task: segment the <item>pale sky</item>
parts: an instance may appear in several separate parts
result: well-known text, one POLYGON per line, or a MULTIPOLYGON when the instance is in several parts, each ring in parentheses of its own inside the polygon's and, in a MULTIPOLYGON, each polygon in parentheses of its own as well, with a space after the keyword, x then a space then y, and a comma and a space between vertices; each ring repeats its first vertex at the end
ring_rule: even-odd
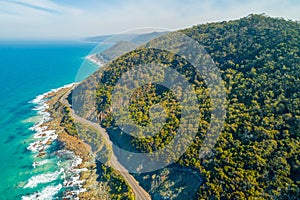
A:
POLYGON ((279 17, 300 21, 300 0, 187 0, 0 0, 0 39, 72 39, 123 32, 133 29, 144 27, 156 27, 164 29, 173 30, 187 27, 208 22, 236 19, 246 16, 251 13, 264 13, 270 16, 279 17))

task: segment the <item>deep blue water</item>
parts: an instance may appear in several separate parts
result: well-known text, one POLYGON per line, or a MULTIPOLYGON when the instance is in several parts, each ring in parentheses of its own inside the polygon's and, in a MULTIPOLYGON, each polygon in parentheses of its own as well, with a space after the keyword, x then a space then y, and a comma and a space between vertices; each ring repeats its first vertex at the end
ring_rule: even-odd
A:
MULTIPOLYGON (((77 73, 85 57, 95 46, 95 44, 80 42, 0 42, 0 109, 0 187, 0 199, 20 199, 24 195, 39 191, 44 185, 40 187, 28 189, 23 188, 30 178, 37 173, 47 173, 47 171, 51 171, 51 167, 46 165, 34 171, 32 164, 34 159, 31 152, 27 150, 28 144, 28 140, 34 133, 28 129, 33 125, 33 120, 27 120, 37 115, 37 112, 33 110, 34 104, 27 103, 37 96, 54 88, 57 88, 75 81, 77 73)), ((93 72, 97 67, 91 63, 85 65, 85 73, 81 75, 81 79, 93 72)))

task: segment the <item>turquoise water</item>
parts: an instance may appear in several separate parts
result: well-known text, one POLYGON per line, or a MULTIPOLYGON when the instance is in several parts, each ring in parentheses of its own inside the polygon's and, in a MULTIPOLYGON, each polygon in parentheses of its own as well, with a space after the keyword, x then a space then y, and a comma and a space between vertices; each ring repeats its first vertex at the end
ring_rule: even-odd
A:
MULTIPOLYGON (((95 44, 79 42, 0 42, 0 87, 1 91, 0 96, 0 160, 0 199, 20 199, 25 195, 29 195, 36 192, 47 191, 51 192, 49 186, 57 186, 55 180, 43 183, 42 182, 36 186, 28 187, 29 180, 37 179, 42 180, 40 175, 59 172, 55 157, 48 156, 47 163, 41 166, 34 168, 32 163, 36 160, 33 153, 27 149, 28 145, 32 142, 34 131, 28 129, 40 120, 37 114, 37 111, 32 109, 37 106, 29 102, 37 96, 55 88, 74 82, 78 71, 85 57, 95 46, 95 44)), ((80 78, 82 79, 98 68, 93 63, 87 63, 84 72, 80 78)), ((53 176, 58 174, 51 174, 53 176)))

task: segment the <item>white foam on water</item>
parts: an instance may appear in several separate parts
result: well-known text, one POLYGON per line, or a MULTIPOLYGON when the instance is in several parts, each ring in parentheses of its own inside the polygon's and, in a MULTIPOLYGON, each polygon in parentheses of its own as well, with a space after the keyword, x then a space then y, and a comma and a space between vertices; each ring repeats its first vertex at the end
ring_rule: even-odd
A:
POLYGON ((46 104, 37 104, 39 105, 34 108, 33 109, 33 110, 38 111, 42 111, 47 109, 50 107, 46 104))
POLYGON ((46 94, 48 93, 43 93, 45 94, 40 95, 39 94, 36 98, 29 102, 29 103, 38 104, 44 99, 45 95, 46 94))
POLYGON ((103 66, 105 63, 101 62, 100 60, 96 58, 95 54, 91 54, 93 55, 89 55, 85 57, 85 59, 90 61, 91 62, 95 64, 99 67, 103 66))
POLYGON ((63 183, 63 187, 67 189, 69 191, 65 194, 64 198, 69 199, 78 199, 78 195, 81 193, 86 191, 83 187, 83 182, 84 184, 85 180, 80 180, 80 174, 82 171, 86 171, 89 169, 85 168, 79 168, 79 166, 82 162, 82 159, 78 156, 76 156, 73 152, 66 150, 60 150, 57 152, 59 157, 60 156, 64 156, 68 157, 70 162, 60 163, 62 162, 57 163, 58 166, 63 166, 66 170, 63 174, 63 179, 64 179, 63 183))
POLYGON ((35 124, 39 122, 40 121, 40 117, 38 116, 34 116, 32 117, 31 117, 27 119, 22 121, 22 123, 35 123, 35 124))
POLYGON ((56 194, 62 189, 62 185, 60 184, 56 186, 49 186, 45 188, 40 192, 38 192, 28 196, 24 196, 23 195, 22 200, 52 200, 55 194, 56 194))
POLYGON ((76 84, 78 83, 70 83, 72 84, 67 84, 61 87, 55 89, 51 89, 51 90, 43 94, 37 96, 36 98, 29 102, 30 103, 34 104, 38 104, 43 101, 46 101, 44 100, 46 96, 53 92, 56 92, 60 90, 65 88, 69 88, 75 85, 76 84))
MULTIPOLYGON (((50 183, 60 178, 63 178, 63 183, 56 186, 47 186, 44 190, 40 191, 28 196, 24 196, 21 198, 25 200, 36 199, 51 199, 57 192, 63 188, 68 188, 68 193, 64 194, 68 196, 71 195, 72 199, 78 199, 79 193, 87 191, 83 187, 84 180, 80 180, 80 172, 88 170, 85 168, 79 169, 78 166, 82 163, 82 159, 74 154, 73 152, 65 150, 58 150, 55 155, 59 158, 57 165, 62 169, 53 173, 46 173, 31 177, 28 181, 24 188, 34 188, 41 184, 50 183)), ((73 86, 77 83, 72 83, 56 89, 53 89, 50 91, 41 95, 39 95, 33 100, 29 102, 37 105, 32 109, 37 111, 39 120, 29 129, 36 132, 33 136, 34 141, 26 148, 34 153, 38 153, 45 152, 46 149, 50 147, 49 143, 57 139, 57 133, 53 130, 48 130, 48 127, 43 124, 51 120, 50 112, 45 111, 50 107, 46 104, 47 99, 45 99, 50 93, 55 92, 59 90, 64 88, 68 88, 73 86)), ((50 161, 48 160, 40 160, 34 162, 32 166, 35 168, 44 165, 50 161)), ((38 155, 34 156, 38 158, 38 155)))
POLYGON ((33 135, 35 136, 32 136, 36 139, 40 139, 39 140, 32 143, 27 147, 27 149, 33 152, 39 152, 44 151, 48 148, 49 148, 48 142, 51 142, 57 139, 58 136, 57 135, 55 131, 56 130, 49 130, 45 131, 43 130, 47 127, 41 127, 39 130, 39 132, 33 135))
POLYGON ((79 190, 69 191, 68 193, 65 197, 64 195, 64 199, 66 199, 79 200, 79 199, 78 195, 83 192, 85 192, 88 190, 84 189, 77 189, 79 190))
POLYGON ((36 187, 40 184, 45 183, 49 183, 57 179, 58 179, 59 176, 64 170, 62 167, 60 171, 55 171, 57 172, 51 173, 41 174, 30 178, 26 185, 25 184, 24 188, 32 188, 36 187))
POLYGON ((33 138, 38 138, 39 135, 42 135, 45 130, 47 130, 48 126, 40 126, 38 127, 37 127, 34 129, 37 133, 33 135, 35 137, 33 138))
POLYGON ((64 187, 73 187, 77 186, 79 189, 84 182, 84 180, 80 180, 80 176, 78 175, 76 176, 70 177, 69 179, 64 181, 63 183, 64 187))
POLYGON ((47 160, 43 160, 39 162, 34 162, 32 166, 35 168, 39 166, 42 166, 50 162, 48 161, 50 160, 45 159, 47 160))

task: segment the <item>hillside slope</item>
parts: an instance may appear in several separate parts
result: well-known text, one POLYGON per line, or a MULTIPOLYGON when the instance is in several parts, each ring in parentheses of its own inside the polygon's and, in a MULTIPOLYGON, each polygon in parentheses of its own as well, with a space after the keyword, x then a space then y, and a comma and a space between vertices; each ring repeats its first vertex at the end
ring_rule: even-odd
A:
MULTIPOLYGON (((209 123, 211 113, 207 87, 202 79, 187 61, 175 55, 171 55, 165 52, 151 49, 137 49, 115 60, 103 69, 97 72, 78 86, 73 95, 73 104, 78 105, 78 113, 92 120, 97 120, 97 115, 101 120, 101 125, 109 129, 114 128, 115 124, 111 111, 111 94, 116 83, 123 73, 148 60, 161 63, 178 71, 186 76, 197 92, 201 113, 198 134, 190 148, 177 162, 180 166, 199 170, 205 181, 198 190, 198 199, 232 199, 257 198, 264 199, 285 198, 297 199, 300 194, 300 77, 300 23, 272 18, 261 15, 251 15, 240 20, 200 25, 180 31, 196 40, 205 48, 221 71, 228 95, 227 118, 221 135, 212 151, 204 158, 199 159, 199 151, 209 123), (85 99, 87 93, 95 95, 96 99, 85 99)), ((167 123, 161 131, 152 137, 146 137, 139 139, 128 137, 130 146, 136 151, 149 152, 162 148, 172 140, 177 129, 180 118, 180 111, 178 103, 170 91, 154 84, 150 84, 136 90, 130 104, 131 118, 141 125, 147 124, 149 119, 149 107, 155 103, 160 102, 165 105, 167 112, 167 123)))

